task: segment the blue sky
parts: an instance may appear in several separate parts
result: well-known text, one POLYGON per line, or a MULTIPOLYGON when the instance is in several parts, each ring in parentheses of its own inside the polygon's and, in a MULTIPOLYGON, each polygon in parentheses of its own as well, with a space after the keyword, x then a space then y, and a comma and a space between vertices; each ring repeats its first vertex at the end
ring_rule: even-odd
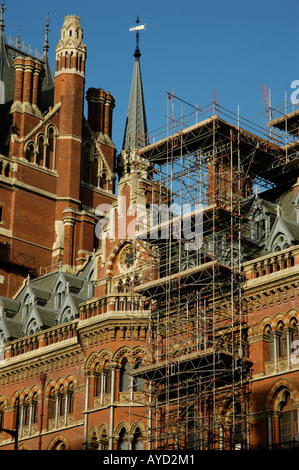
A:
MULTIPOLYGON (((135 25, 137 13, 141 24, 146 23, 146 31, 140 32, 141 66, 149 131, 166 124, 167 104, 167 91, 172 92, 181 99, 194 105, 203 106, 213 100, 213 89, 220 105, 234 112, 239 108, 241 115, 248 118, 263 112, 264 108, 260 87, 265 84, 270 88, 273 106, 283 103, 287 92, 288 100, 292 91, 290 85, 293 80, 299 80, 299 1, 255 0, 248 1, 216 0, 209 2, 190 0, 112 0, 108 2, 85 0, 53 0, 47 3, 36 0, 5 0, 5 35, 16 37, 20 28, 21 40, 42 51, 47 10, 50 16, 49 53, 51 66, 54 71, 55 48, 60 36, 60 30, 66 15, 73 14, 80 16, 87 52, 86 79, 86 90, 90 87, 101 87, 111 92, 116 101, 113 126, 113 136, 118 152, 121 148, 134 64, 135 33, 129 32, 129 28, 135 25)), ((176 101, 176 113, 185 115, 190 111, 188 106, 176 101)), ((262 125, 266 124, 265 116, 255 118, 262 125)))

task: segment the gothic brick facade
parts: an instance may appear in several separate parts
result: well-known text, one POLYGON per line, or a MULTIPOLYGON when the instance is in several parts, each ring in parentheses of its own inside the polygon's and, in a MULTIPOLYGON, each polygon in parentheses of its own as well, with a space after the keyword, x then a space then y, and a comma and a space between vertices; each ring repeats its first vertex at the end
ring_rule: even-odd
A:
MULTIPOLYGON (((164 283, 173 286, 165 309, 177 301, 179 287, 174 267, 181 260, 172 255, 172 274, 162 276, 161 259, 156 263, 156 250, 147 251, 145 240, 141 238, 137 257, 133 234, 142 233, 141 221, 128 208, 140 206, 146 209, 163 195, 171 205, 172 195, 164 185, 155 183, 153 167, 143 161, 135 147, 138 138, 136 114, 138 114, 143 132, 147 132, 139 64, 140 54, 137 40, 133 80, 123 149, 117 157, 112 137, 112 118, 115 102, 110 92, 92 87, 86 91, 88 117, 84 117, 86 51, 80 19, 76 16, 66 16, 56 50, 56 67, 54 77, 49 70, 47 28, 43 59, 34 58, 5 43, 3 35, 4 25, 2 1, 0 39, 1 83, 5 90, 1 111, 5 132, 0 147, 0 449, 57 450, 122 449, 151 450, 165 441, 166 416, 151 407, 151 385, 165 365, 155 369, 157 359, 151 347, 154 328, 162 328, 165 316, 154 324, 152 302, 155 295, 160 295, 164 283), (161 436, 153 436, 154 421, 163 418, 161 436), (137 112, 133 105, 134 99, 139 102, 137 112), (10 432, 17 428, 18 438, 10 432), (142 282, 149 285, 147 294, 142 282)), ((213 441, 206 429, 195 430, 203 411, 208 415, 208 402, 188 410, 188 398, 176 419, 177 426, 184 422, 184 433, 198 437, 193 441, 170 428, 169 449, 203 448, 205 441, 214 449, 265 448, 294 445, 298 441, 299 367, 295 352, 298 338, 299 296, 299 226, 296 164, 287 184, 249 198, 250 185, 239 192, 231 179, 226 179, 217 198, 229 194, 246 202, 246 216, 250 222, 246 240, 254 255, 242 260, 242 295, 240 300, 247 323, 240 321, 241 337, 237 358, 250 366, 243 375, 249 392, 246 408, 246 423, 239 421, 231 400, 217 390, 217 404, 222 421, 214 425, 213 441), (202 434, 208 434, 209 441, 200 440, 202 434)), ((184 337, 184 346, 167 342, 166 353, 175 371, 181 354, 183 365, 211 357, 210 348, 194 350, 195 345, 209 340, 198 335, 184 337)), ((188 297, 202 272, 210 279, 214 279, 215 259, 208 255, 196 266, 194 260, 184 267, 184 274, 179 280, 191 279, 181 294, 188 297)), ((215 170, 209 162, 207 204, 203 223, 211 229, 210 215, 215 198, 215 170)), ((211 135, 213 120, 206 120, 187 130, 185 145, 191 147, 196 131, 205 137, 211 135)), ((168 153, 169 140, 150 145, 146 138, 140 144, 143 154, 154 155, 158 148, 163 161, 168 153)), ((194 313, 198 296, 183 313, 190 330, 195 330, 194 313)), ((169 378, 170 409, 175 405, 174 372, 169 378)), ((218 356, 227 362, 232 355, 226 344, 221 344, 218 356)), ((231 172, 229 165, 223 158, 217 172, 231 172)), ((224 257, 219 264, 221 273, 232 268, 224 257)), ((216 298, 218 318, 223 312, 222 297, 216 298)), ((221 276, 221 291, 226 302, 229 293, 221 276)), ((226 210, 225 203, 219 212, 217 232, 226 210)), ((180 327, 174 319, 169 328, 176 333, 180 327)), ((223 319, 217 334, 219 344, 225 323, 223 319)), ((262 148, 264 142, 251 134, 250 138, 262 148)), ((169 341, 159 332, 158 341, 169 341)), ((171 151, 178 151, 173 139, 171 151)), ((272 146, 273 154, 281 149, 272 146)), ((182 388, 187 387, 185 375, 182 388)))

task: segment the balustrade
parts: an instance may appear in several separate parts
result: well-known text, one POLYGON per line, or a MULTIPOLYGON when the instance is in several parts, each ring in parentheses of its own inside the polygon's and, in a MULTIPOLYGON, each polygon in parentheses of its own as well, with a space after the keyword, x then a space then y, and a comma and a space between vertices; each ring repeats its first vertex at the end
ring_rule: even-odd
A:
POLYGON ((299 264, 299 248, 292 248, 278 252, 244 263, 244 271, 247 279, 255 279, 291 268, 298 264, 299 264))
POLYGON ((76 336, 76 321, 68 324, 59 326, 45 331, 39 332, 33 335, 28 336, 11 342, 5 346, 5 358, 12 358, 26 353, 33 352, 37 350, 42 347, 48 346, 52 344, 58 343, 64 340, 72 338, 76 336))
POLYGON ((124 292, 120 293, 108 294, 106 296, 99 299, 94 300, 87 303, 80 308, 80 320, 84 320, 93 317, 106 313, 117 312, 121 312, 125 311, 130 312, 134 311, 136 312, 148 309, 148 305, 145 305, 145 301, 140 296, 136 296, 129 292, 124 292))

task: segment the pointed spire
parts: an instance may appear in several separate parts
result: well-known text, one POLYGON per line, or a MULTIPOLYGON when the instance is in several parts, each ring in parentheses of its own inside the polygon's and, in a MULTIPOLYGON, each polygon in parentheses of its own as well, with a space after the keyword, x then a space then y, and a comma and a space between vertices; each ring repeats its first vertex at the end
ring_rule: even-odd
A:
POLYGON ((54 86, 54 77, 50 67, 48 56, 49 45, 48 34, 48 33, 52 31, 49 29, 49 12, 47 12, 46 25, 45 30, 44 28, 45 34, 45 38, 43 46, 43 51, 44 51, 43 55, 43 59, 45 64, 45 68, 47 84, 51 86, 54 86))
POLYGON ((133 28, 130 28, 130 31, 136 31, 136 46, 134 54, 135 59, 131 89, 125 130, 123 144, 123 150, 127 150, 144 146, 147 132, 147 125, 144 101, 143 89, 142 82, 140 64, 140 59, 141 55, 139 45, 139 30, 144 29, 144 25, 139 26, 139 20, 138 16, 136 22, 137 26, 133 28))

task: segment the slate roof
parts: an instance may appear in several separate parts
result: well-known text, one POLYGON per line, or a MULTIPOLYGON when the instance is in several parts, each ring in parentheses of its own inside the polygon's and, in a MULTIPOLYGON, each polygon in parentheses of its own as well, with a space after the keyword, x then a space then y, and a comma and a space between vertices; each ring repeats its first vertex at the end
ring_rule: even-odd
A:
POLYGON ((0 320, 0 332, 3 331, 7 341, 17 339, 27 335, 27 328, 31 321, 35 319, 42 329, 50 328, 62 322, 64 317, 63 314, 66 308, 71 308, 74 318, 79 317, 79 305, 90 299, 88 286, 90 282, 90 274, 93 268, 93 258, 92 256, 84 269, 84 274, 80 273, 75 275, 58 270, 35 279, 27 279, 26 283, 18 294, 14 300, 0 295, 0 307, 1 311, 0 320), (63 287, 64 296, 62 304, 57 308, 57 294, 56 289, 62 285, 63 287), (29 312, 25 313, 25 302, 29 297, 29 312))

